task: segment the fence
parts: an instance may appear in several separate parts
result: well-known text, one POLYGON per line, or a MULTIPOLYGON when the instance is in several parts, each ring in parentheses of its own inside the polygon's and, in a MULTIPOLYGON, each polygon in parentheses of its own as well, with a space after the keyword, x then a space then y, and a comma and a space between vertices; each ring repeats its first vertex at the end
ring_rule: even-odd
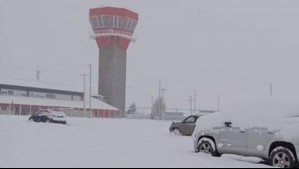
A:
MULTIPOLYGON (((180 121, 189 116, 190 115, 194 115, 190 113, 190 110, 186 109, 167 109, 165 113, 160 114, 158 113, 154 113, 152 117, 152 115, 151 108, 137 108, 137 112, 133 114, 127 114, 127 118, 130 119, 152 119, 161 120, 176 121, 180 121)), ((195 114, 201 115, 214 113, 217 111, 211 110, 197 110, 195 114)))
POLYGON ((118 118, 121 116, 120 115, 119 111, 109 110, 87 110, 85 113, 82 109, 68 108, 51 107, 43 106, 35 106, 15 105, 0 105, 0 115, 10 115, 27 116, 32 115, 39 111, 39 110, 46 109, 53 109, 62 111, 69 117, 77 117, 81 118, 85 117, 92 118, 118 118))
POLYGON ((127 114, 127 118, 130 119, 151 119, 151 113, 145 112, 137 112, 139 113, 131 114, 127 114))

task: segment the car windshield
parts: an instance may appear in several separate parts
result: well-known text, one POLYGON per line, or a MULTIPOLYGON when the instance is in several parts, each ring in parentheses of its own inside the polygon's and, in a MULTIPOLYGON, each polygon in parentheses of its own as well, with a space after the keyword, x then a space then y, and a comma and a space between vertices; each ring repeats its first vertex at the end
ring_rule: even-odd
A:
POLYGON ((195 123, 195 117, 190 117, 186 119, 185 122, 186 123, 195 123))
POLYGON ((49 112, 45 110, 41 111, 40 111, 35 114, 37 116, 48 114, 49 112))

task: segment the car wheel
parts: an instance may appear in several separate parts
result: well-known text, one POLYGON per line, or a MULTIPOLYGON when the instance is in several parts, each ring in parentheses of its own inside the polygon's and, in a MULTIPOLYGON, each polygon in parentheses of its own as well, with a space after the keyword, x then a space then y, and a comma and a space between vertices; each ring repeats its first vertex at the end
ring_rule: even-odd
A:
POLYGON ((31 116, 28 121, 30 122, 34 122, 34 120, 31 116))
POLYGON ((172 135, 181 136, 182 135, 180 130, 176 128, 177 129, 173 129, 171 133, 172 135))
POLYGON ((270 159, 270 165, 275 167, 284 168, 294 168, 296 166, 296 162, 294 154, 287 148, 281 147, 279 147, 275 149, 271 152, 270 159))
POLYGON ((214 142, 210 139, 206 138, 204 138, 200 140, 198 146, 198 152, 212 155, 213 156, 218 156, 217 153, 216 146, 214 142))
POLYGON ((38 123, 41 122, 41 118, 39 117, 37 117, 33 120, 38 123))
POLYGON ((52 123, 52 122, 49 118, 48 120, 47 118, 46 123, 52 123))

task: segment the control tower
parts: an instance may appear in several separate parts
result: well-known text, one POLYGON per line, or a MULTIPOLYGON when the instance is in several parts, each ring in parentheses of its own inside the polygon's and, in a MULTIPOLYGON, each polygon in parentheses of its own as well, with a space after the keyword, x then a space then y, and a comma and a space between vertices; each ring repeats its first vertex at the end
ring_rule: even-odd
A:
POLYGON ((121 117, 125 117, 126 95, 126 70, 127 54, 127 50, 131 42, 135 42, 135 39, 133 35, 138 22, 138 14, 129 10, 123 8, 107 7, 100 8, 90 9, 90 23, 92 27, 94 33, 93 37, 96 41, 99 49, 99 94, 105 97, 107 103, 119 109, 121 114, 121 117))

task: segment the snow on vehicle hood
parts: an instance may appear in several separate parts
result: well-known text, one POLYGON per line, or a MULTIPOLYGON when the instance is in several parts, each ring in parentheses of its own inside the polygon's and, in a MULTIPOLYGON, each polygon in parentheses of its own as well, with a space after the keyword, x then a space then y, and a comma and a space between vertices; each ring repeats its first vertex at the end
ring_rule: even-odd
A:
POLYGON ((239 127, 243 130, 253 128, 266 128, 270 131, 277 132, 278 136, 286 137, 293 140, 295 136, 294 131, 299 130, 299 109, 296 108, 296 106, 292 106, 279 102, 275 102, 266 100, 262 100, 257 102, 250 102, 237 104, 232 111, 226 112, 220 112, 204 116, 200 118, 197 122, 196 132, 195 133, 212 130, 215 127, 225 127, 225 122, 231 122, 233 127, 239 127))
POLYGON ((64 112, 60 111, 53 111, 49 114, 56 116, 66 117, 66 114, 64 112))

